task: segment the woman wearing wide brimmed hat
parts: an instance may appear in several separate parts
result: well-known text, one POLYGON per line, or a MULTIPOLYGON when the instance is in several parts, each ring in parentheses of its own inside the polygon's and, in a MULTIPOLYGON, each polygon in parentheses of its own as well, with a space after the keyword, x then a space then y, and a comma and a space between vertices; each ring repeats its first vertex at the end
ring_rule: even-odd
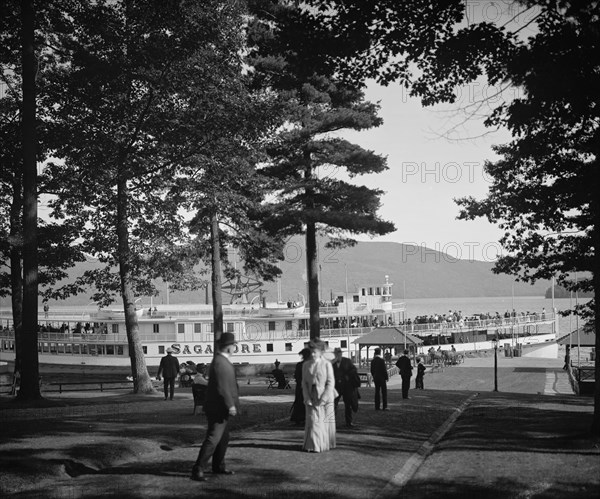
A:
POLYGON ((310 351, 310 358, 303 364, 302 377, 302 386, 305 408, 305 431, 303 449, 309 452, 321 452, 336 448, 336 425, 334 408, 335 390, 335 379, 331 362, 324 358, 325 344, 320 341, 311 341, 308 347, 310 351))

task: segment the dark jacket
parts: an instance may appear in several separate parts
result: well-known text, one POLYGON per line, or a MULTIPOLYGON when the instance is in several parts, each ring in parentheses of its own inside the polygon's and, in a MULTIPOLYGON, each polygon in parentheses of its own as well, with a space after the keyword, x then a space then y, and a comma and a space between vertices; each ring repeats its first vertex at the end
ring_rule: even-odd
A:
POLYGON ((399 370, 401 376, 406 376, 411 377, 412 375, 412 365, 410 360, 406 355, 402 355, 398 360, 396 364, 399 370))
POLYGON ((176 378, 179 373, 180 365, 177 358, 169 354, 161 358, 161 359, 157 376, 160 377, 162 373, 164 378, 176 378))
POLYGON ((333 361, 333 367, 335 379, 335 388, 340 395, 345 394, 351 394, 356 387, 357 369, 349 358, 342 357, 340 363, 339 368, 336 361, 333 361))
POLYGON ((387 368, 384 359, 378 356, 377 356, 372 359, 371 366, 371 373, 374 381, 378 383, 384 381, 388 381, 389 378, 387 368))
POLYGON ((235 374, 235 369, 232 363, 223 355, 217 354, 211 364, 209 372, 209 378, 204 409, 205 413, 220 420, 229 418, 229 408, 233 406, 237 407, 239 403, 238 387, 235 374))

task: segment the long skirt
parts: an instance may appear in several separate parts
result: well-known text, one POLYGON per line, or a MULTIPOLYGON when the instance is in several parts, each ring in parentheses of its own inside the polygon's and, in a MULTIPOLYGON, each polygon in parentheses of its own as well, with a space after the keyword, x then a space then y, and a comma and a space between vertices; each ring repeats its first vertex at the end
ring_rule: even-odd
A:
POLYGON ((304 423, 305 419, 305 405, 303 399, 303 395, 301 390, 296 390, 295 399, 292 405, 291 412, 290 420, 298 424, 299 425, 304 423))
POLYGON ((334 404, 331 402, 326 404, 318 406, 310 406, 306 405, 306 413, 305 430, 303 450, 307 451, 320 452, 335 448, 336 444, 336 426, 334 404))

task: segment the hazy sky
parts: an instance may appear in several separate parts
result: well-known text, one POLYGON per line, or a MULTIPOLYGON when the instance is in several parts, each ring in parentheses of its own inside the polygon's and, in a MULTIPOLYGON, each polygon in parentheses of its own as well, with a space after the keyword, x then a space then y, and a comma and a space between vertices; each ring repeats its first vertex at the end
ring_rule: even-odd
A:
POLYGON ((498 159, 490 146, 510 141, 509 133, 501 130, 481 136, 491 131, 484 127, 481 120, 473 119, 456 129, 452 127, 463 120, 463 116, 450 111, 480 98, 482 93, 492 95, 497 90, 476 84, 460 90, 461 98, 457 104, 423 108, 419 100, 408 97, 407 91, 397 86, 383 87, 373 84, 367 89, 367 100, 380 102, 384 124, 379 128, 363 132, 342 134, 348 139, 387 157, 389 170, 384 173, 357 178, 357 182, 385 190, 380 213, 384 219, 394 222, 397 231, 374 240, 410 243, 441 251, 462 259, 494 260, 502 249, 497 242, 500 236, 500 229, 484 220, 470 221, 456 220, 460 208, 452 199, 465 196, 484 197, 488 189, 489 179, 483 170, 484 161, 498 159))
MULTIPOLYGON (((348 139, 387 157, 389 169, 386 173, 360 178, 360 183, 386 191, 380 213, 383 218, 395 223, 396 231, 375 240, 409 243, 447 253, 455 258, 493 261, 503 252, 500 243, 501 231, 486 220, 465 221, 456 219, 460 209, 452 199, 470 195, 480 200, 488 192, 489 180, 483 170, 484 161, 499 159, 490 146, 510 142, 510 136, 506 130, 493 131, 483 126, 483 119, 502 99, 509 100, 519 95, 519 89, 490 87, 483 81, 457 89, 457 104, 423 108, 418 99, 409 98, 408 91, 395 84, 385 88, 375 84, 369 85, 366 94, 367 100, 380 103, 384 126, 366 132, 342 134, 348 139), (466 114, 456 114, 457 109, 463 109, 468 113, 478 114, 481 118, 465 120, 466 114)), ((513 0, 465 0, 467 22, 489 21, 505 27, 524 39, 535 33, 535 18, 540 12, 538 7, 527 8, 513 0)))

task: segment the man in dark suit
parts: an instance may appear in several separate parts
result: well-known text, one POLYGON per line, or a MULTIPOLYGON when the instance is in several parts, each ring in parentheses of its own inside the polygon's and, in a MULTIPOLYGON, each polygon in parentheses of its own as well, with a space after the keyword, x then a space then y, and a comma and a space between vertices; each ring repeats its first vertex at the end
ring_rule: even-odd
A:
POLYGON ((228 420, 230 416, 236 416, 239 402, 238 387, 235 374, 235 369, 229 358, 235 350, 235 338, 233 333, 223 332, 218 343, 219 352, 215 355, 209 371, 209 378, 204 409, 208 424, 206 436, 201 447, 197 460, 192 469, 191 480, 205 481, 204 471, 212 457, 212 471, 216 474, 232 475, 233 471, 226 469, 224 460, 229 440, 228 420))
POLYGON ((371 375, 372 375, 375 387, 375 410, 380 410, 382 404, 384 412, 388 410, 387 405, 387 382, 389 378, 388 371, 384 360, 381 356, 381 348, 376 348, 374 352, 375 355, 371 363, 371 375))
POLYGON ((339 401, 342 398, 344 402, 345 412, 345 420, 347 428, 353 428, 353 413, 357 411, 358 407, 358 395, 356 383, 357 374, 357 370, 351 360, 342 356, 342 351, 339 347, 334 349, 335 358, 332 363, 335 377, 335 388, 338 393, 338 397, 334 400, 336 412, 339 401))
POLYGON ((180 365, 177 358, 173 356, 174 351, 171 347, 166 349, 167 355, 161 359, 156 379, 161 380, 161 373, 163 374, 164 380, 164 400, 168 399, 173 400, 175 379, 179 373, 180 365))
POLYGON ((402 399, 409 399, 408 394, 410 386, 410 379, 412 375, 412 365, 410 360, 408 357, 408 350, 405 350, 402 356, 398 360, 396 364, 399 370, 402 380, 402 399))

